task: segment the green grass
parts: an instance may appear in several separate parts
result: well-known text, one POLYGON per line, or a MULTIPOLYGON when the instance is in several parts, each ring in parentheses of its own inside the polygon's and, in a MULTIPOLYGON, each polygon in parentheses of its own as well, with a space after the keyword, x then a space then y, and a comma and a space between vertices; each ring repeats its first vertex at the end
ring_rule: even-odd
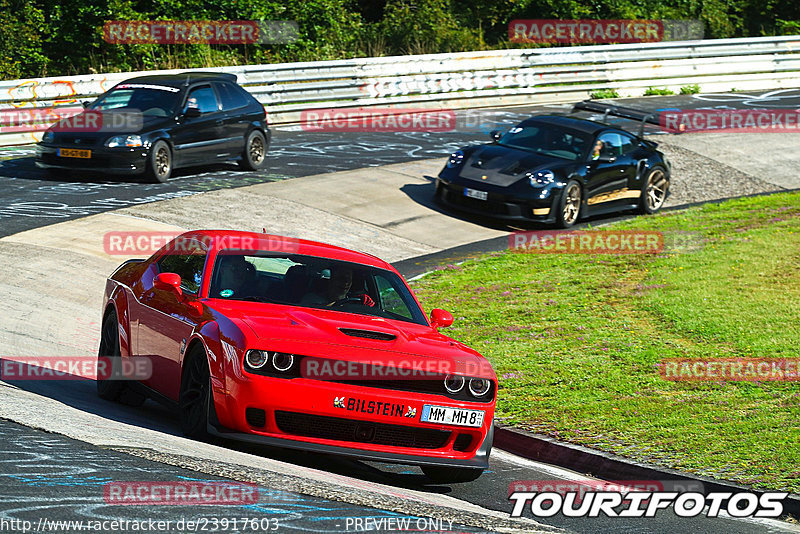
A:
POLYGON ((602 99, 615 98, 619 98, 619 95, 617 91, 613 89, 601 89, 591 93, 590 94, 591 99, 602 99))
POLYGON ((492 362, 500 380, 497 409, 505 422, 559 439, 670 467, 756 486, 800 492, 800 382, 673 382, 662 379, 656 367, 663 358, 768 357, 800 358, 800 194, 791 193, 741 199, 626 221, 612 228, 664 231, 666 241, 685 245, 657 255, 581 255, 508 252, 490 254, 436 271, 413 284, 426 308, 444 307, 457 317, 448 334, 476 348, 492 362))
POLYGON ((652 96, 659 95, 663 96, 670 95, 675 95, 674 91, 667 88, 662 88, 650 87, 645 91, 644 96, 652 96))
POLYGON ((698 84, 689 84, 680 88, 680 95, 687 95, 700 93, 701 89, 698 84))

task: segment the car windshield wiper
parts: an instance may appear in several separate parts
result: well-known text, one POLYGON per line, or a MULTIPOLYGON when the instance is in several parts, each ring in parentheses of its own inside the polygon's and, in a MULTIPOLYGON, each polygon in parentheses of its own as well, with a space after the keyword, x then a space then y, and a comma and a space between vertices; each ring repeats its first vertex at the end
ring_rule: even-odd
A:
POLYGON ((252 301, 266 303, 273 303, 275 302, 271 300, 266 297, 260 296, 248 296, 244 297, 241 297, 236 300, 247 301, 252 301))

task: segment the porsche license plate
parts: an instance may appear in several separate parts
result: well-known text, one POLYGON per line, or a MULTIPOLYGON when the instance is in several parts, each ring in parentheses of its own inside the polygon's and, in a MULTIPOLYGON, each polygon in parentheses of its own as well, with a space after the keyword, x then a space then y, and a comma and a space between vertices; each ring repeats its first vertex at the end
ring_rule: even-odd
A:
POLYGON ((483 410, 476 410, 446 407, 431 405, 424 405, 420 420, 423 422, 437 423, 461 426, 474 427, 482 427, 485 413, 483 410))
POLYGON ((59 148, 58 151, 58 156, 63 157, 89 159, 91 158, 91 150, 81 149, 59 148))
POLYGON ((471 198, 479 199, 484 201, 488 199, 488 193, 484 191, 476 190, 468 188, 464 188, 464 195, 471 198))

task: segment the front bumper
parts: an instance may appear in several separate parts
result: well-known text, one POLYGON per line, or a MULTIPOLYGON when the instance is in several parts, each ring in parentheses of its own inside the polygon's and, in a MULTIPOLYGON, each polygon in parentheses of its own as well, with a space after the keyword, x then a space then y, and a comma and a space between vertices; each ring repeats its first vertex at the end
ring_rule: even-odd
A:
POLYGON ((555 222, 556 207, 560 198, 560 191, 554 192, 546 200, 532 200, 522 199, 496 193, 489 192, 487 200, 481 200, 468 197, 464 195, 465 186, 460 184, 448 183, 439 178, 436 183, 436 197, 445 205, 457 210, 507 221, 551 223, 555 222))
POLYGON ((45 145, 37 144, 36 148, 35 163, 38 168, 87 171, 101 171, 116 174, 125 174, 130 175, 145 173, 148 152, 146 148, 111 148, 100 146, 86 146, 72 147, 53 145, 45 145), (58 148, 75 148, 91 150, 91 157, 87 159, 82 158, 62 157, 58 155, 58 148))
POLYGON ((376 461, 410 464, 476 468, 486 469, 493 438, 494 402, 467 402, 450 399, 444 396, 355 385, 302 378, 280 378, 248 374, 228 381, 228 394, 223 396, 215 391, 215 412, 220 415, 219 419, 210 418, 209 432, 220 437, 251 443, 341 455, 376 461), (483 424, 478 428, 420 421, 425 404, 485 411, 483 424), (358 403, 354 408, 352 399, 358 403))

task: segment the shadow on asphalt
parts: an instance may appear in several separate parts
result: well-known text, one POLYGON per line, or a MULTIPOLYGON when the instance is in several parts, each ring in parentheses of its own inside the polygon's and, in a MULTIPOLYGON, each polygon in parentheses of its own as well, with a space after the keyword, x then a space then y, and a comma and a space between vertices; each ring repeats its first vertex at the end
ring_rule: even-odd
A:
MULTIPOLYGON (((95 415, 105 419, 174 436, 182 436, 177 412, 149 399, 139 408, 101 399, 96 395, 96 381, 65 373, 63 380, 4 380, 9 384, 19 389, 49 398, 86 413, 95 415)), ((372 482, 433 493, 450 493, 451 487, 432 484, 417 467, 403 466, 388 466, 375 462, 368 463, 333 455, 327 455, 274 447, 246 444, 217 437, 208 439, 208 443, 245 453, 372 482)), ((43 368, 27 364, 26 376, 43 376, 43 368)))

